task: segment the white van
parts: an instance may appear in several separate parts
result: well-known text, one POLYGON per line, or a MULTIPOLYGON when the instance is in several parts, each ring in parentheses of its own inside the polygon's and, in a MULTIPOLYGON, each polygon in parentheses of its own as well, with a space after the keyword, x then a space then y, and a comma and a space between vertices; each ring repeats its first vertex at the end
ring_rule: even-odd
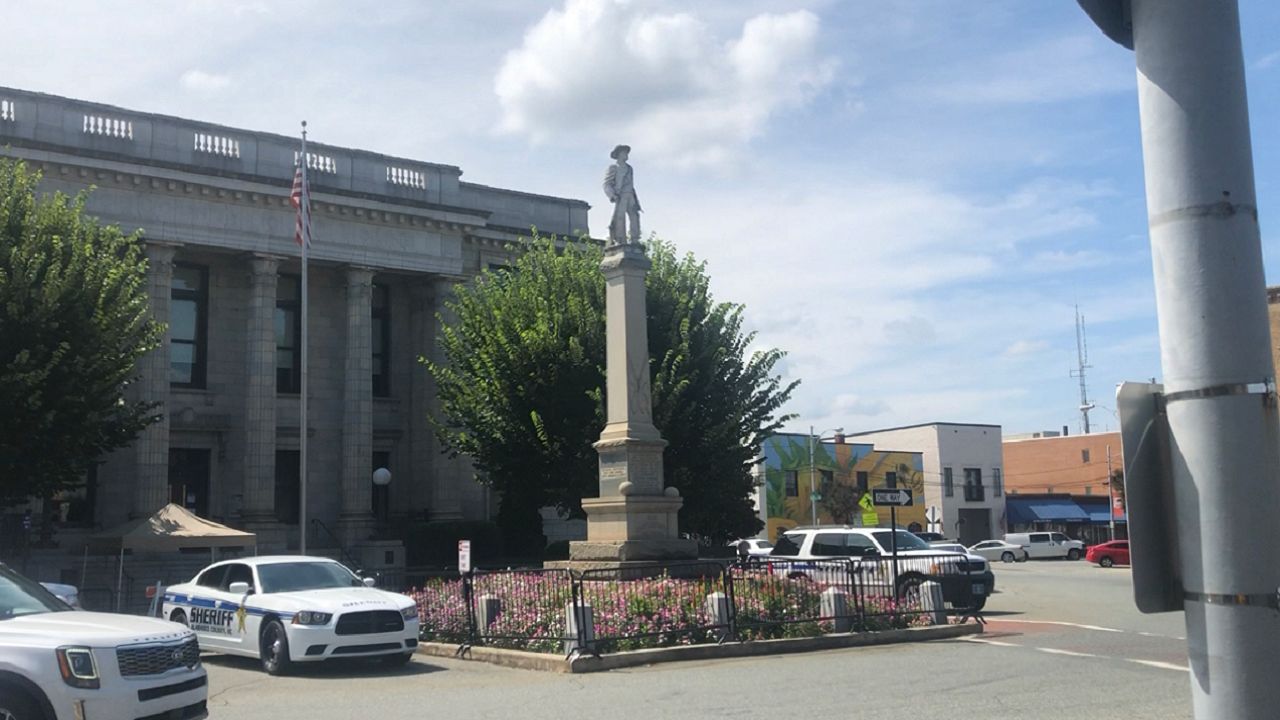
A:
POLYGON ((1003 540, 1008 543, 1021 546, 1027 550, 1029 559, 1056 558, 1065 558, 1069 560, 1077 560, 1084 556, 1084 545, 1081 541, 1068 538, 1065 534, 1058 532, 1032 532, 1028 533, 1013 533, 1004 535, 1003 540))

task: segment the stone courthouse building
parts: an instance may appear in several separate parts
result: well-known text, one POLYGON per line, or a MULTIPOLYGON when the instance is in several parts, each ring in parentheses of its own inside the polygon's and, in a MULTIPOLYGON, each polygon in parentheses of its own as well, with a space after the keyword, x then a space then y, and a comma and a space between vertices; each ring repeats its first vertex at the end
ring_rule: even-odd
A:
MULTIPOLYGON (((164 419, 145 431, 132 446, 103 459, 81 492, 59 500, 59 536, 68 539, 150 513, 171 500, 212 519, 259 532, 261 550, 296 548, 299 540, 300 261, 289 197, 299 139, 0 87, 0 155, 23 159, 44 174, 42 190, 72 193, 94 186, 87 209, 101 221, 144 231, 153 315, 169 328, 163 346, 141 362, 138 394, 162 402, 164 419)), ((330 532, 347 544, 360 543, 388 519, 485 519, 491 502, 465 463, 443 456, 427 422, 437 398, 419 356, 439 358, 436 316, 454 285, 511 260, 506 246, 528 236, 532 225, 547 234, 574 235, 587 231, 588 203, 463 182, 460 168, 309 142, 307 158, 314 210, 309 269, 309 513, 313 518, 309 544, 332 547, 330 532), (381 466, 393 472, 387 487, 372 484, 372 471, 381 466)))

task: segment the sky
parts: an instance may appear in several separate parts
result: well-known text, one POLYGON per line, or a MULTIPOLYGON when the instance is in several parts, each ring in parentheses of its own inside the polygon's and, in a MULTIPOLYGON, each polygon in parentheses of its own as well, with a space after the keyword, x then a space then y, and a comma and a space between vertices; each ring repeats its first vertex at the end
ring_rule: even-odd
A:
MULTIPOLYGON (((831 0, 555 0, 385 0, 377 4, 326 0, 63 0, 7 0, 5 42, 0 44, 0 84, 261 131, 293 134, 306 118, 312 140, 462 167, 466 181, 588 201, 592 236, 605 237, 610 209, 600 185, 614 144, 630 144, 645 228, 706 262, 716 299, 743 304, 756 347, 786 350, 779 372, 802 382, 784 411, 796 414, 788 429, 851 432, 934 421, 1000 424, 1007 433, 1080 427, 1075 308, 1086 320, 1092 429, 1116 429, 1114 386, 1161 376, 1144 191, 1133 54, 1103 37, 1073 1, 831 0)), ((1280 207, 1280 2, 1241 0, 1240 9, 1267 282, 1280 284, 1280 247, 1268 232, 1280 207)))

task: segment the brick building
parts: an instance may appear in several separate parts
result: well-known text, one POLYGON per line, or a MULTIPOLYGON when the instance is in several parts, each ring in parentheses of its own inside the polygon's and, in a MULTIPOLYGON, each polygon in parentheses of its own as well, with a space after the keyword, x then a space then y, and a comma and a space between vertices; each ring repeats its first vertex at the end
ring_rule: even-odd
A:
MULTIPOLYGON (((1120 510, 1110 510, 1110 489, 1108 483, 1111 471, 1121 471, 1123 467, 1120 432, 1108 432, 1074 436, 1066 435, 1006 438, 1003 443, 1009 531, 1056 530, 1093 544, 1109 538, 1113 511, 1117 522, 1124 524, 1125 518, 1120 510)), ((1123 535, 1123 527, 1118 527, 1117 532, 1123 535)))

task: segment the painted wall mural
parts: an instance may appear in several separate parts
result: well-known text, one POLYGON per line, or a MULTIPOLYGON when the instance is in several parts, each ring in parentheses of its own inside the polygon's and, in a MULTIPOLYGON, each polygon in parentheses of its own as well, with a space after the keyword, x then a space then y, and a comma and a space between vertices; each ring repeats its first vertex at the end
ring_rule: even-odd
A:
POLYGON ((767 531, 769 539, 775 539, 781 531, 801 525, 813 524, 815 508, 818 524, 840 524, 889 527, 890 523, 890 508, 871 508, 868 490, 893 486, 914 490, 915 502, 914 506, 897 509, 898 526, 910 529, 915 524, 922 528, 926 525, 924 515, 923 458, 921 453, 876 449, 872 444, 854 443, 814 442, 812 467, 810 463, 810 437, 801 433, 770 436, 763 444, 765 469, 764 500, 767 513, 767 531))

